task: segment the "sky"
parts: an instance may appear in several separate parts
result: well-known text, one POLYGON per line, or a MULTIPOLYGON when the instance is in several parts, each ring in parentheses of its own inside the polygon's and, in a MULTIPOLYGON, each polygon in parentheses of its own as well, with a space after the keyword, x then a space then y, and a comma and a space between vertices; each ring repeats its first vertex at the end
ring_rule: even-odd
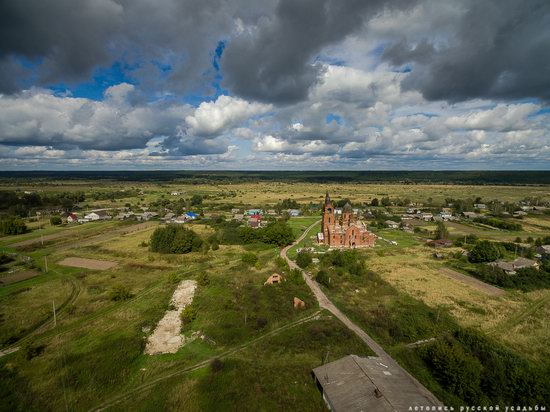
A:
POLYGON ((260 170, 500 170, 550 170, 550 2, 546 0, 96 0, 1 0, 0 5, 0 170, 150 170, 171 169, 260 170))

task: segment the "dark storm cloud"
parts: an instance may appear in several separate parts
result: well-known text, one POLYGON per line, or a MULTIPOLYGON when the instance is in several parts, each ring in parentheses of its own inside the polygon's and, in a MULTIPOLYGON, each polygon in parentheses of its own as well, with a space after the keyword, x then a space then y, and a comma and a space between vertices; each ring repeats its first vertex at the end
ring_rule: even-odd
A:
POLYGON ((243 8, 244 0, 49 0, 1 0, 0 8, 0 92, 15 92, 20 86, 16 85, 20 79, 10 63, 14 59, 22 59, 36 71, 36 81, 40 84, 77 81, 89 78, 93 69, 99 66, 107 67, 116 59, 123 59, 136 68, 132 75, 151 90, 167 89, 178 92, 197 87, 198 81, 211 64, 211 54, 220 39, 233 31, 236 17, 247 23, 270 11, 269 1, 256 1, 243 8), (170 71, 166 77, 162 77, 155 62, 170 66, 170 71))
POLYGON ((226 83, 232 91, 243 97, 273 103, 291 103, 306 99, 309 88, 317 81, 322 69, 321 65, 312 65, 312 59, 323 47, 341 40, 361 27, 366 18, 371 17, 386 6, 413 5, 413 1, 352 0, 348 1, 332 0, 280 0, 274 15, 261 20, 258 26, 250 31, 245 30, 241 35, 229 43, 222 60, 226 83))
POLYGON ((427 33, 432 38, 413 45, 410 41, 404 40, 387 49, 383 57, 395 65, 414 63, 413 72, 401 83, 405 90, 420 90, 427 100, 438 100, 461 101, 473 98, 493 98, 512 99, 532 97, 550 101, 550 2, 546 0, 468 0, 460 3, 465 10, 458 22, 455 31, 443 42, 436 43, 434 33, 427 33))

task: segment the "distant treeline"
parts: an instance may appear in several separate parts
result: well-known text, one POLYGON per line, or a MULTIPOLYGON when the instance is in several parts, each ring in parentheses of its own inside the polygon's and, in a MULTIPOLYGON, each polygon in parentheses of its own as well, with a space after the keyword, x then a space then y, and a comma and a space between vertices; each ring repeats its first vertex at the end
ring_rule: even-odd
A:
POLYGON ((313 183, 391 183, 414 184, 465 184, 488 185, 550 185, 550 171, 2 171, 0 175, 1 180, 8 181, 29 180, 29 179, 46 181, 57 180, 104 180, 127 181, 163 181, 168 182, 175 181, 200 184, 211 182, 243 182, 266 181, 283 181, 313 183))

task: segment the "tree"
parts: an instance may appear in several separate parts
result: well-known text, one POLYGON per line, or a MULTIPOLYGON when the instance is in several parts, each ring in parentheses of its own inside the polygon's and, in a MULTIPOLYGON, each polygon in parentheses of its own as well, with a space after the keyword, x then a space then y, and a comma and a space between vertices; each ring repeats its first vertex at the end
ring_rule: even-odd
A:
POLYGON ((50 217, 50 221, 51 225, 60 225, 62 224, 62 220, 60 216, 55 215, 50 217))
POLYGON ((192 196, 191 201, 191 205, 193 206, 197 206, 202 204, 203 200, 203 196, 198 194, 196 194, 192 196))
POLYGON ((23 220, 12 217, 8 217, 0 221, 0 232, 5 235, 14 235, 26 233, 29 230, 23 220))
POLYGON ((297 254, 296 260, 296 264, 301 268, 305 268, 311 264, 312 262, 312 256, 309 252, 303 251, 301 251, 301 252, 297 254))
POLYGON ((502 247, 493 242, 487 240, 483 240, 477 242, 469 254, 469 260, 474 263, 491 262, 497 260, 503 256, 503 252, 502 247))
POLYGON ((436 226, 435 237, 436 240, 443 239, 448 239, 449 235, 449 233, 445 225, 442 221, 438 221, 436 226))
POLYGON ((379 200, 377 198, 373 198, 371 202, 371 206, 375 207, 379 206, 379 200))
POLYGON ((154 252, 163 253, 187 253, 200 250, 203 242, 202 240, 195 232, 180 225, 169 225, 163 228, 157 228, 153 233, 150 240, 150 250, 154 252))

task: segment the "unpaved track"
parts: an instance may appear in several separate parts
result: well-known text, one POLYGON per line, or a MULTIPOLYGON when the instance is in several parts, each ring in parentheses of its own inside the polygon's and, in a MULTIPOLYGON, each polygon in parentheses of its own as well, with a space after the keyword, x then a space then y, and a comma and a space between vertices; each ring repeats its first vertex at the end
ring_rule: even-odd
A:
POLYGON ((480 291, 492 296, 502 296, 506 293, 504 290, 489 284, 483 282, 473 277, 466 275, 454 270, 449 268, 444 267, 439 269, 440 273, 448 277, 459 281, 475 288, 480 291))
MULTIPOLYGON (((154 221, 148 221, 129 226, 125 226, 114 229, 105 229, 107 232, 93 233, 84 238, 79 236, 81 233, 74 235, 69 231, 73 228, 68 229, 59 233, 34 238, 8 245, 6 246, 16 248, 40 244, 42 241, 47 242, 61 240, 60 246, 56 247, 56 250, 64 250, 76 247, 83 246, 111 239, 111 238, 128 234, 134 232, 144 230, 158 223, 154 221)), ((52 245, 44 245, 45 248, 52 245)), ((92 225, 95 223, 87 223, 86 224, 92 225)))
POLYGON ((100 260, 76 257, 68 257, 56 263, 63 266, 74 267, 95 270, 106 270, 117 266, 118 264, 117 262, 113 261, 100 260))
POLYGON ((403 374, 409 378, 413 384, 426 400, 426 405, 431 405, 442 406, 443 404, 415 378, 411 375, 403 368, 375 341, 357 325, 353 322, 333 304, 321 289, 319 285, 312 279, 310 275, 297 266, 294 262, 287 257, 287 251, 296 244, 303 240, 314 226, 318 224, 318 220, 310 226, 294 243, 282 249, 280 253, 281 257, 286 260, 289 265, 290 269, 296 269, 300 270, 307 285, 308 285, 318 301, 320 307, 329 311, 362 340, 368 345, 385 364, 401 370, 403 374))

